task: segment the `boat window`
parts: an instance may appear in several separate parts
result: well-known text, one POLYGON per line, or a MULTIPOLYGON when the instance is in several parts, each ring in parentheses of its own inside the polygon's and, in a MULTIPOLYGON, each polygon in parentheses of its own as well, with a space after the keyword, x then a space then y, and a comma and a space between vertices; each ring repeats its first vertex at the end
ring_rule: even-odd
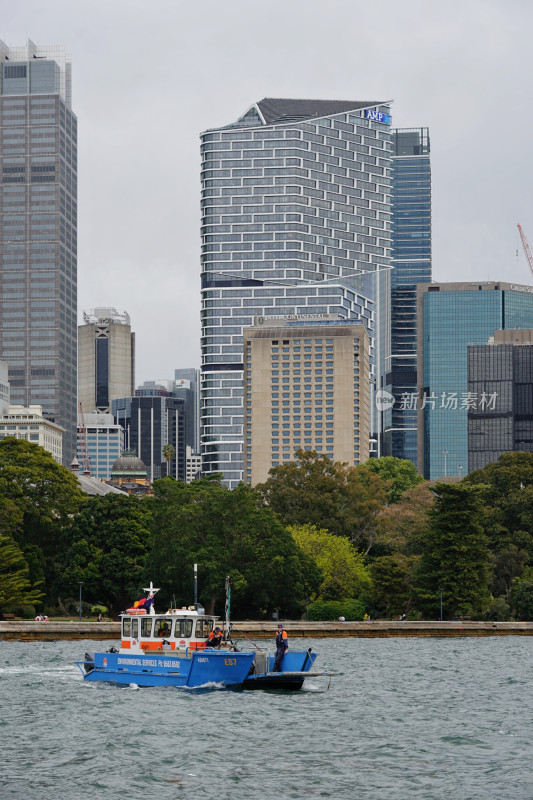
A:
POLYGON ((126 638, 130 638, 131 636, 131 621, 129 618, 125 618, 124 620, 123 618, 123 637, 126 638))
POLYGON ((213 620, 205 618, 207 619, 198 619, 196 623, 196 638, 206 638, 213 629, 213 620))
POLYGON ((151 617, 145 617, 141 619, 141 638, 151 638, 152 619, 151 617))
POLYGON ((162 637, 166 638, 170 636, 171 630, 171 620, 164 618, 156 618, 154 626, 154 637, 162 637))
POLYGON ((184 618, 182 619, 176 619, 175 628, 175 638, 191 638, 192 634, 192 619, 188 618, 184 618))
POLYGON ((132 628, 132 634, 131 634, 133 639, 137 639, 138 637, 138 619, 133 619, 131 620, 132 628))

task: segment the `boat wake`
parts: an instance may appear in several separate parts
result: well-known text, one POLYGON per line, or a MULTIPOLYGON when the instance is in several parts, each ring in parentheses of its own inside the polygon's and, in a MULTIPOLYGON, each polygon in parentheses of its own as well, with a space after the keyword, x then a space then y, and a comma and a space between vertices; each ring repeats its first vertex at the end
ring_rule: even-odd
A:
POLYGON ((304 683, 300 691, 310 693, 326 693, 328 686, 320 685, 310 683, 308 678, 304 683))
POLYGON ((45 671, 42 666, 43 665, 35 664, 33 665, 0 667, 0 676, 3 675, 7 676, 26 675, 52 676, 57 677, 62 675, 69 676, 75 675, 72 665, 63 665, 54 667, 47 666, 45 671))

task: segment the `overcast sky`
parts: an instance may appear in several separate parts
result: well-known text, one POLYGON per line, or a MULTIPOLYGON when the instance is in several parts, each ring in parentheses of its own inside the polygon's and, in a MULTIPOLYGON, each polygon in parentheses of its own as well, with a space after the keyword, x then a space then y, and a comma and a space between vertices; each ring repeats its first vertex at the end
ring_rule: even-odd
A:
POLYGON ((10 46, 23 45, 28 37, 39 45, 64 44, 73 61, 73 109, 79 120, 78 306, 81 311, 100 306, 113 306, 130 314, 137 341, 136 382, 172 376, 176 367, 199 366, 200 302, 199 285, 199 132, 233 121, 255 101, 267 96, 353 100, 392 99, 394 127, 429 126, 431 139, 433 196, 433 274, 435 280, 504 280, 524 284, 533 283, 516 232, 520 221, 533 246, 533 203, 531 166, 533 1, 527 0, 226 0, 23 0, 0 0, 0 37, 10 46))

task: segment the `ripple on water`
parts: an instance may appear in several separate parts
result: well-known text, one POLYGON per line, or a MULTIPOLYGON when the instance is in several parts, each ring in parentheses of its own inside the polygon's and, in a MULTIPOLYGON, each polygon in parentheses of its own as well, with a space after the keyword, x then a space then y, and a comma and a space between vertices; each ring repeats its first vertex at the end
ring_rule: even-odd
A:
POLYGON ((328 679, 311 679, 302 692, 239 692, 208 686, 193 690, 84 683, 73 662, 95 643, 73 642, 3 643, 0 660, 1 795, 12 800, 77 800, 81 797, 109 800, 139 800, 152 795, 161 800, 188 798, 246 800, 282 794, 288 798, 357 797, 379 800, 532 800, 533 784, 528 764, 533 721, 530 672, 532 640, 527 637, 500 637, 492 639, 339 639, 311 642, 320 655, 317 667, 337 673, 328 691, 328 679))

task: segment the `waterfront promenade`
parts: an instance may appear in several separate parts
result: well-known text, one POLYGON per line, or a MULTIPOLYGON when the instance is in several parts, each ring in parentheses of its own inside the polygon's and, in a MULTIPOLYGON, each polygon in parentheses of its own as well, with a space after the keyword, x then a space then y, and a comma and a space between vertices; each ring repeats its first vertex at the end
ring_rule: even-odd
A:
MULTIPOLYGON (((301 620, 297 621, 283 621, 289 636, 296 638, 334 638, 347 637, 370 638, 407 637, 453 637, 476 636, 480 637, 510 635, 517 636, 533 636, 533 622, 493 622, 459 621, 450 622, 428 621, 314 622, 301 620)), ((120 639, 120 622, 105 622, 99 623, 92 621, 70 622, 0 621, 0 641, 74 640, 79 639, 105 640, 120 639)), ((255 640, 275 638, 277 622, 273 621, 241 621, 232 623, 232 634, 234 639, 243 639, 247 636, 255 640)))

